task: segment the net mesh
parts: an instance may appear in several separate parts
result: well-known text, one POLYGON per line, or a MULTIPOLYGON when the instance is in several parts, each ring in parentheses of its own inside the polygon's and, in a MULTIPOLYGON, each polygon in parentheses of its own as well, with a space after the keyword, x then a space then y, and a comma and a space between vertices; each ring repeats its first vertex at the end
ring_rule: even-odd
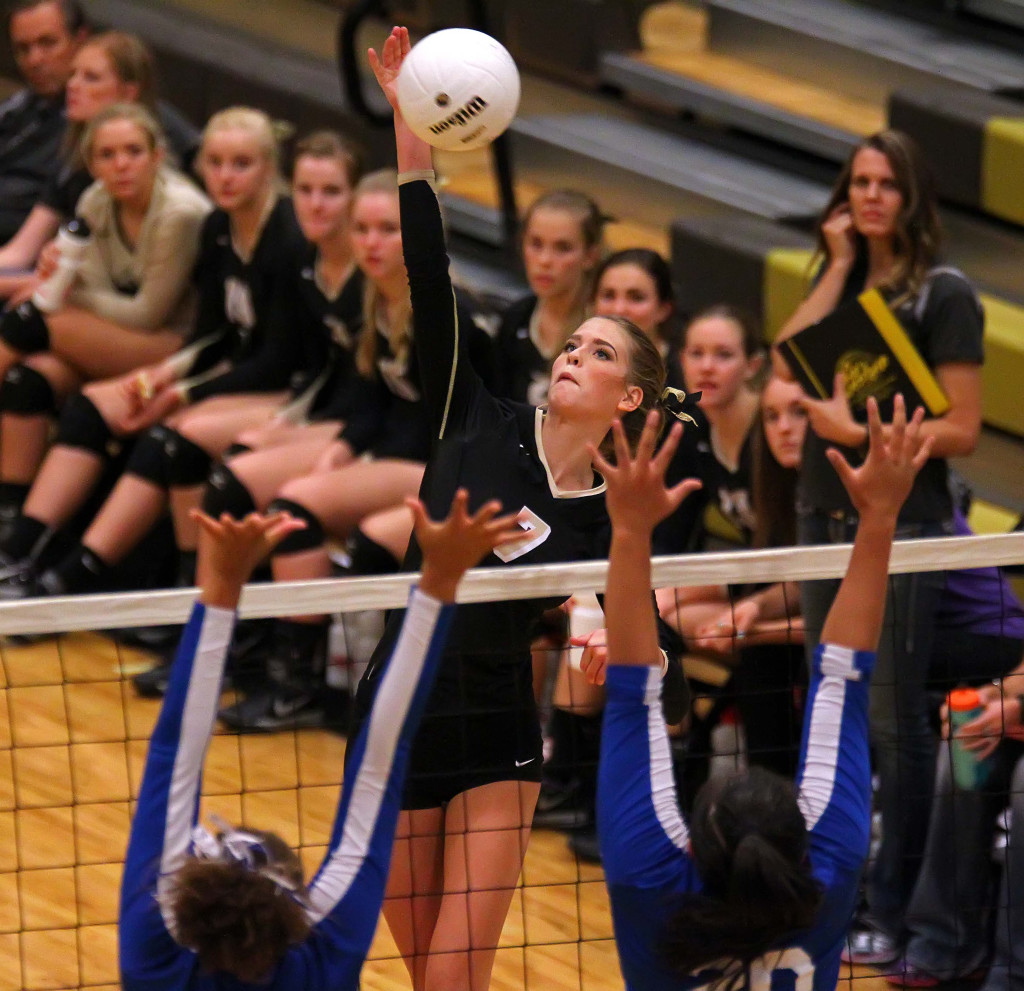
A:
MULTIPOLYGON (((0 720, 0 990, 117 987, 117 894, 130 822, 159 701, 138 697, 130 678, 153 665, 153 653, 109 634, 111 629, 181 623, 193 599, 188 591, 29 601, 0 605, 0 683, 4 716, 0 720)), ((622 988, 602 870, 573 854, 562 831, 535 829, 499 943, 491 987, 599 991, 622 988)), ((326 850, 341 783, 345 738, 324 728, 241 736, 218 729, 209 749, 201 812, 274 830, 298 850, 310 877, 326 850)), ((732 651, 699 650, 688 653, 684 665, 695 691, 693 723, 676 744, 684 795, 705 776, 742 765, 753 756, 743 745, 743 711, 772 710, 797 733, 803 668, 799 634, 784 622, 775 644, 791 650, 785 675, 769 686, 737 679, 732 651)), ((248 587, 243 601, 242 616, 287 616, 324 610, 345 617, 334 628, 331 648, 334 684, 350 682, 379 629, 378 610, 405 603, 409 576, 248 587)), ((733 607, 751 583, 841 577, 850 548, 839 546, 657 559, 653 578, 662 600, 681 602, 686 594, 663 590, 710 585, 723 587, 733 607)), ((472 572, 459 593, 465 602, 548 594, 582 599, 605 586, 604 563, 472 572)), ((1024 536, 1004 536, 901 542, 893 552, 894 574, 1019 563, 1024 559, 1024 536)), ((587 717, 596 711, 593 697, 565 672, 564 641, 552 632, 535 646, 535 682, 551 736, 555 707, 587 717)), ((409 976, 383 921, 362 976, 365 988, 408 988, 409 976)), ((594 751, 577 732, 569 762, 585 762, 594 751)))

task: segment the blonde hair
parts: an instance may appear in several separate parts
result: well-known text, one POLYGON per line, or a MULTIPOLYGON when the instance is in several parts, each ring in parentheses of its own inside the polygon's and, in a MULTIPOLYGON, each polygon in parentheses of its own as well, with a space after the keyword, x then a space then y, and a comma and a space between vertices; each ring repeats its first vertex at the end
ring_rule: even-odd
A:
POLYGON ((279 127, 264 111, 244 106, 236 106, 227 108, 212 115, 203 130, 201 147, 198 159, 201 166, 209 140, 214 134, 229 130, 238 130, 246 133, 255 139, 261 155, 271 164, 275 179, 280 179, 280 134, 279 127))
POLYGON ((118 103, 106 108, 98 113, 87 125, 80 142, 81 154, 86 163, 91 162, 94 142, 100 128, 111 121, 127 121, 133 124, 146 135, 148 145, 151 151, 164 147, 165 141, 162 127, 151 112, 140 104, 118 103))
MULTIPOLYGON (((386 335, 396 359, 400 363, 407 362, 412 340, 412 311, 411 298, 407 290, 396 320, 386 320, 384 298, 374 283, 368 278, 365 283, 363 302, 363 322, 356 348, 356 365, 359 373, 368 378, 376 377, 378 318, 386 323, 386 335)), ((398 172, 393 169, 382 169, 367 174, 358 183, 353 192, 353 209, 363 195, 382 193, 391 195, 398 201, 398 172)))

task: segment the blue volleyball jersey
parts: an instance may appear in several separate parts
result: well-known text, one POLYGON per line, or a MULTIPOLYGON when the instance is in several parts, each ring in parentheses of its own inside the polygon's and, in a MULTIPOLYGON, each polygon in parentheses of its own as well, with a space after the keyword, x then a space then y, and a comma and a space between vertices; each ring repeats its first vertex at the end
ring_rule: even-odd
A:
MULTIPOLYGON (((621 967, 629 991, 688 991, 707 985, 718 975, 712 970, 681 978, 668 967, 662 952, 663 932, 680 895, 702 891, 702 883, 689 852, 688 825, 679 811, 668 739, 660 708, 661 678, 656 667, 609 666, 601 748, 597 810, 600 841, 621 967)), ((749 971, 750 991, 834 991, 838 976, 841 950, 857 899, 859 877, 869 844, 871 791, 868 743, 868 684, 875 654, 824 644, 816 652, 809 692, 798 775, 800 808, 808 826, 812 872, 823 888, 823 901, 814 925, 763 956, 749 971)))
MULTIPOLYGON (((350 746, 351 751, 328 852, 308 891, 307 913, 313 930, 302 944, 289 949, 276 970, 257 986, 268 991, 347 991, 358 988, 360 971, 374 934, 383 897, 411 741, 432 684, 454 609, 415 589, 411 593, 402 629, 382 676, 374 708, 350 746)), ((191 832, 197 820, 202 768, 219 702, 220 687, 235 613, 196 604, 180 644, 161 713, 153 733, 129 844, 122 885, 119 930, 122 985, 125 991, 177 991, 181 989, 235 989, 248 986, 229 975, 202 973, 196 954, 176 941, 174 919, 166 900, 172 876, 190 854, 191 832)))

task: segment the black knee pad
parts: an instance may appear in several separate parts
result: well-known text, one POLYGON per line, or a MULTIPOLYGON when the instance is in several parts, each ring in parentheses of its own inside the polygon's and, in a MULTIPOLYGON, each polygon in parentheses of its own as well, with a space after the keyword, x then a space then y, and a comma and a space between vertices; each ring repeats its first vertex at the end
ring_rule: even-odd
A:
POLYGON ((67 402, 59 418, 56 440, 57 444, 89 451, 103 457, 107 456, 112 434, 106 422, 94 404, 85 395, 78 393, 67 402))
POLYGON ((290 534, 278 545, 275 554, 291 554, 314 549, 322 546, 325 540, 325 531, 319 519, 307 509, 301 505, 284 498, 277 498, 268 507, 268 513, 284 512, 307 523, 305 528, 290 534))
POLYGON ((223 460, 227 461, 242 454, 249 453, 254 449, 245 444, 236 442, 228 446, 223 455, 223 460))
POLYGON ((48 350, 50 339, 48 327, 43 316, 33 303, 26 301, 15 308, 6 310, 0 320, 0 337, 12 348, 24 354, 32 354, 48 350))
POLYGON ((354 574, 363 575, 374 575, 395 573, 400 570, 400 563, 388 549, 365 534, 361 529, 357 529, 350 546, 351 569, 354 574))
POLYGON ((202 504, 203 511, 216 520, 224 513, 239 520, 256 510, 256 505, 248 489, 226 465, 218 465, 210 473, 203 497, 202 504))
POLYGON ((0 384, 0 410, 17 415, 31 415, 50 414, 56 410, 56 401, 53 389, 46 377, 36 370, 28 366, 20 364, 10 368, 0 384))
POLYGON ((202 484, 206 480, 212 460, 208 453, 173 429, 162 424, 153 427, 137 441, 128 462, 126 471, 166 489, 176 486, 194 486, 202 484))

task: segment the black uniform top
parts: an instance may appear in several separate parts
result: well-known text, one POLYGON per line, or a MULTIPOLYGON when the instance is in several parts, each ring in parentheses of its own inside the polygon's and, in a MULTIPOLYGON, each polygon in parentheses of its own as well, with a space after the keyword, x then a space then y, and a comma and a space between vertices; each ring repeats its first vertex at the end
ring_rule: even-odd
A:
POLYGON ((63 95, 55 99, 41 96, 28 89, 21 89, 0 104, 0 243, 6 243, 15 235, 33 207, 38 202, 58 160, 66 126, 63 95))
POLYGON ((538 303, 537 297, 531 294, 513 303, 502 316, 495 342, 495 355, 496 371, 495 392, 497 396, 532 405, 540 405, 546 402, 552 360, 539 352, 530 332, 530 322, 538 303))
MULTIPOLYGON (((94 180, 88 170, 62 154, 59 143, 49 164, 48 174, 38 197, 39 202, 53 210, 65 221, 74 216, 79 198, 94 180)), ((158 105, 159 121, 164 132, 173 164, 188 175, 198 150, 200 139, 198 130, 176 110, 168 104, 161 101, 158 105)))
MULTIPOLYGON (((437 199, 426 181, 419 180, 400 186, 403 242, 412 295, 414 318, 414 347, 424 396, 423 415, 429 426, 433 446, 420 494, 433 518, 446 516, 458 487, 467 488, 473 510, 494 497, 501 501, 506 512, 527 508, 535 520, 537 542, 506 563, 492 553, 484 566, 523 565, 598 558, 608 555, 610 526, 605 507, 603 481, 596 475, 594 487, 581 492, 560 492, 551 477, 539 440, 543 413, 534 407, 493 397, 467 360, 466 328, 455 307, 437 199)), ((435 712, 466 706, 468 697, 483 704, 514 705, 522 702, 510 685, 529 685, 530 644, 540 613, 562 601, 562 597, 460 605, 449 638, 446 653, 430 705, 435 712)), ((402 617, 393 613, 366 677, 371 691, 382 659, 388 656, 402 617)), ((404 565, 409 571, 419 568, 422 554, 413 539, 404 565)))
MULTIPOLYGON (((983 360, 983 311, 971 284, 961 272, 946 266, 930 270, 920 293, 896 307, 895 313, 930 370, 949 363, 981 364, 983 360)), ((831 444, 818 437, 808 428, 805 439, 798 488, 798 502, 804 511, 853 513, 853 507, 833 468, 824 455, 831 444)), ((952 520, 952 502, 949 490, 947 461, 942 458, 930 458, 918 474, 899 518, 904 523, 938 522, 952 520)), ((844 286, 841 302, 852 299, 864 289, 864 274, 854 270, 844 286)), ((866 452, 839 447, 852 465, 860 465, 866 452)), ((892 400, 879 404, 882 420, 892 419, 892 400)), ((867 416, 860 410, 858 418, 863 422, 867 416)))
MULTIPOLYGON (((449 375, 451 353, 431 353, 428 368, 424 371, 422 352, 435 349, 436 323, 433 317, 420 318, 413 314, 413 347, 396 354, 387 335, 379 328, 377 335, 377 369, 379 377, 386 387, 384 403, 379 412, 379 427, 370 443, 375 456, 420 461, 426 461, 430 455, 434 438, 430 413, 424 404, 430 402, 425 376, 435 371, 435 361, 449 361, 444 374, 449 375), (420 328, 429 320, 428 343, 419 342, 420 328)), ((486 387, 493 383, 492 342, 486 331, 476 323, 467 300, 457 290, 453 295, 450 284, 445 306, 451 311, 444 314, 446 325, 456 324, 462 336, 462 352, 470 369, 486 387)), ((407 267, 409 249, 405 249, 407 267)), ((348 439, 347 431, 343 431, 343 438, 348 439)))
POLYGON ((752 492, 753 466, 753 427, 744 440, 736 466, 725 464, 716 450, 710 426, 703 413, 690 410, 699 426, 686 428, 682 442, 666 472, 666 484, 673 485, 688 477, 698 477, 703 483, 702 489, 688 497, 676 512, 655 529, 653 545, 657 554, 677 554, 688 551, 708 549, 717 536, 726 542, 750 546, 755 523, 752 492), (713 516, 721 517, 727 526, 723 526, 713 516))
POLYGON ((290 200, 282 197, 271 208, 249 261, 238 256, 231 239, 229 217, 222 209, 211 212, 201 231, 201 245, 194 276, 198 288, 199 304, 193 341, 209 340, 188 372, 190 379, 198 375, 200 380, 189 383, 188 394, 193 402, 218 394, 274 391, 288 388, 295 373, 303 370, 308 359, 310 327, 307 321, 297 327, 292 321, 295 259, 303 256, 307 246, 296 221, 290 200), (227 369, 211 373, 220 363, 228 363, 227 369))

